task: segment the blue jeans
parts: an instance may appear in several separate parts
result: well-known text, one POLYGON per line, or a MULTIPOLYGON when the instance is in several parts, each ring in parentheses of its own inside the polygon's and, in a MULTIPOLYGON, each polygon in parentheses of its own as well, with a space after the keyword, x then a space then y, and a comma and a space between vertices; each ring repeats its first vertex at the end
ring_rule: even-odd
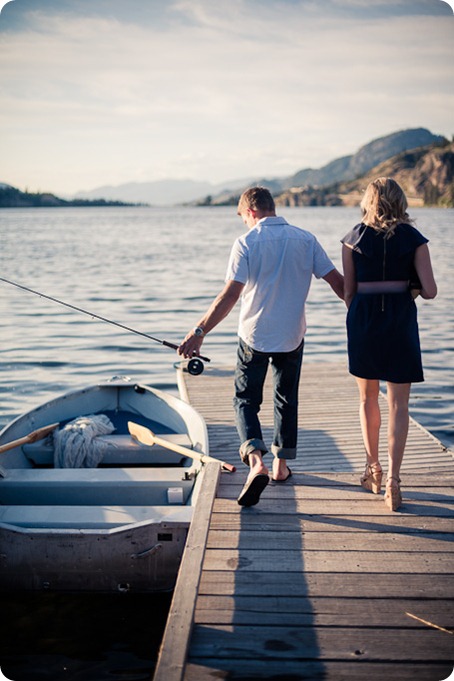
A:
POLYGON ((257 351, 250 347, 240 338, 239 342, 235 375, 235 396, 233 402, 236 415, 236 424, 241 443, 240 455, 244 463, 248 466, 249 454, 258 448, 264 455, 268 450, 263 440, 261 426, 258 416, 263 399, 263 388, 269 363, 273 369, 274 432, 271 450, 275 457, 285 459, 296 459, 296 452, 298 421, 298 389, 303 355, 304 339, 298 348, 290 352, 265 353, 257 351))

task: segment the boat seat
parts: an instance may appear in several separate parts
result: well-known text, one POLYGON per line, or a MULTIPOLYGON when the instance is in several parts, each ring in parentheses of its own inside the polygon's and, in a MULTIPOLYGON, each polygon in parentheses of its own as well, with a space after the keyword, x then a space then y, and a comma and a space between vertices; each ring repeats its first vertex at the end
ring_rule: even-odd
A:
POLYGON ((25 505, 110 505, 120 506, 185 504, 190 496, 195 479, 188 475, 188 469, 174 467, 148 468, 129 468, 33 469, 8 469, 6 477, 0 478, 0 504, 25 505))
POLYGON ((71 529, 80 530, 85 529, 106 531, 138 524, 154 524, 165 523, 163 540, 168 541, 168 533, 172 533, 172 523, 189 527, 193 511, 193 506, 102 506, 52 506, 48 505, 32 506, 15 505, 0 507, 0 523, 26 528, 45 529, 71 529))
MULTIPOLYGON (((186 458, 168 449, 158 445, 152 447, 144 446, 133 440, 129 434, 111 434, 97 437, 97 440, 107 444, 101 465, 117 465, 121 466, 134 465, 178 465, 186 458)), ((37 442, 23 445, 22 450, 29 460, 36 466, 53 466, 54 458, 54 451, 53 444, 44 439, 37 442)), ((192 442, 187 434, 164 434, 159 436, 169 441, 170 443, 192 448, 192 442)))

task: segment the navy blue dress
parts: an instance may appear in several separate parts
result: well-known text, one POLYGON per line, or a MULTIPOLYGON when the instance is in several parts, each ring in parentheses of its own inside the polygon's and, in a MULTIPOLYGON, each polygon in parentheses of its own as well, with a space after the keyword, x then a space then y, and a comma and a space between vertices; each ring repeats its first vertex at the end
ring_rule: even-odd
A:
MULTIPOLYGON (((377 379, 397 383, 420 382, 424 381, 417 318, 417 308, 409 289, 398 293, 356 293, 347 313, 347 324, 349 371, 355 376, 367 379, 377 379)), ((341 241, 353 249, 353 260, 357 282, 386 281, 413 281, 415 277, 414 257, 417 247, 429 241, 417 230, 409 224, 399 224, 390 238, 384 239, 385 234, 361 223, 353 228, 341 241)))

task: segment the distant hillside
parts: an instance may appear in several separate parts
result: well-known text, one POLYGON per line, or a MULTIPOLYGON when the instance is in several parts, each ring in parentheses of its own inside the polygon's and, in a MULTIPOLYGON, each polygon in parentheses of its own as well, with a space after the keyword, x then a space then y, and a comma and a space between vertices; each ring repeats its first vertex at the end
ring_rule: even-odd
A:
POLYGON ((99 199, 94 201, 78 199, 74 200, 64 200, 50 193, 35 193, 23 192, 18 189, 4 183, 0 183, 0 208, 46 207, 72 207, 95 206, 121 206, 134 205, 120 202, 107 201, 103 199, 99 199))
POLYGON ((431 144, 444 142, 444 138, 423 128, 416 128, 393 133, 375 140, 363 146, 354 154, 337 159, 319 169, 305 169, 287 177, 251 178, 234 180, 220 184, 191 180, 171 179, 149 182, 131 182, 116 186, 108 185, 75 194, 74 199, 103 199, 111 201, 139 202, 157 206, 181 204, 198 205, 233 205, 244 189, 252 185, 259 184, 267 187, 275 194, 295 186, 326 186, 337 182, 351 180, 363 174, 379 163, 403 151, 431 144))
POLYGON ((301 205, 359 205, 364 190, 370 182, 377 177, 384 176, 394 178, 403 188, 411 206, 431 206, 454 207, 454 144, 446 141, 442 144, 436 144, 400 153, 374 167, 361 177, 347 182, 341 182, 323 187, 294 187, 281 193, 275 198, 278 205, 296 206, 301 205))
POLYGON ((242 187, 239 191, 227 193, 209 197, 209 202, 202 200, 198 201, 197 205, 228 205, 236 203, 241 192, 248 186, 255 184, 268 187, 275 197, 283 195, 282 202, 287 202, 291 205, 298 195, 301 205, 339 205, 343 204, 337 195, 337 189, 331 190, 334 185, 361 177, 376 166, 402 152, 432 145, 440 145, 447 144, 447 140, 442 136, 433 134, 425 128, 418 128, 397 132, 374 140, 363 146, 354 154, 336 159, 319 169, 306 169, 284 178, 258 179, 242 187))
POLYGON ((348 204, 356 196, 360 196, 369 182, 380 175, 394 178, 403 188, 410 202, 414 205, 454 207, 454 143, 440 146, 436 145, 401 153, 377 166, 360 179, 341 184, 338 189, 344 204, 348 204))
POLYGON ((89 191, 78 192, 74 198, 119 200, 124 201, 141 202, 157 206, 172 205, 191 202, 200 197, 216 195, 222 192, 231 193, 248 183, 247 179, 238 180, 221 184, 189 180, 168 179, 150 182, 135 182, 127 183, 116 186, 102 186, 89 191))
POLYGON ((363 175, 382 162, 402 152, 434 144, 439 144, 446 141, 444 137, 433 134, 425 128, 417 128, 397 132, 374 140, 360 148, 355 154, 337 159, 319 169, 304 169, 286 179, 284 188, 308 185, 319 187, 330 185, 337 182, 352 180, 363 175))

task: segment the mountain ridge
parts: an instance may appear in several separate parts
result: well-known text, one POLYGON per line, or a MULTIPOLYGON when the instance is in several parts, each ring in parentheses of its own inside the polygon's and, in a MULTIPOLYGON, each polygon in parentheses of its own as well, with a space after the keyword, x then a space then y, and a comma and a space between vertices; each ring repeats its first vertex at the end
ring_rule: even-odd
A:
POLYGON ((356 179, 322 187, 293 187, 275 196, 277 205, 296 206, 318 205, 323 206, 358 206, 368 184, 377 177, 391 177, 401 185, 407 197, 410 207, 425 206, 454 207, 454 143, 447 142, 442 145, 433 145, 405 151, 377 165, 364 175, 356 179))
POLYGON ((351 180, 366 172, 381 162, 403 151, 431 144, 446 142, 444 136, 432 134, 428 129, 420 127, 398 131, 375 139, 363 145, 353 154, 334 159, 318 169, 306 168, 287 176, 266 178, 249 178, 232 180, 216 184, 205 181, 161 179, 153 182, 134 182, 124 183, 116 186, 108 185, 75 194, 74 198, 117 200, 131 202, 138 202, 161 206, 195 202, 199 205, 216 205, 233 203, 237 196, 248 186, 262 184, 276 194, 295 186, 311 185, 318 187, 332 184, 336 182, 351 180))
POLYGON ((249 179, 239 179, 216 184, 205 181, 199 181, 188 179, 169 179, 171 178, 148 182, 131 182, 118 185, 107 185, 90 190, 77 192, 73 197, 77 199, 97 199, 102 198, 112 200, 124 200, 149 204, 158 206, 173 205, 189 202, 203 196, 229 191, 233 192, 248 183, 249 179))
POLYGON ((310 184, 314 186, 325 186, 335 182, 351 180, 364 174, 380 163, 404 151, 447 141, 443 136, 435 135, 425 128, 416 128, 399 131, 375 139, 360 147, 354 154, 336 159, 327 164, 319 169, 306 169, 298 172, 289 178, 290 186, 300 186, 306 184, 310 184))
POLYGON ((454 205, 453 174, 453 149, 447 139, 440 135, 435 135, 425 128, 415 128, 396 132, 375 139, 362 146, 353 154, 335 159, 318 169, 306 168, 288 176, 271 178, 243 178, 216 184, 204 181, 167 179, 153 182, 130 182, 115 186, 107 185, 88 191, 78 192, 71 198, 61 199, 50 193, 32 195, 0 182, 0 207, 107 205, 152 205, 161 206, 184 205, 211 206, 236 204, 241 193, 249 186, 260 185, 268 187, 280 205, 354 205, 368 177, 383 175, 396 176, 415 205, 454 205), (444 148, 443 154, 435 150, 444 148))

